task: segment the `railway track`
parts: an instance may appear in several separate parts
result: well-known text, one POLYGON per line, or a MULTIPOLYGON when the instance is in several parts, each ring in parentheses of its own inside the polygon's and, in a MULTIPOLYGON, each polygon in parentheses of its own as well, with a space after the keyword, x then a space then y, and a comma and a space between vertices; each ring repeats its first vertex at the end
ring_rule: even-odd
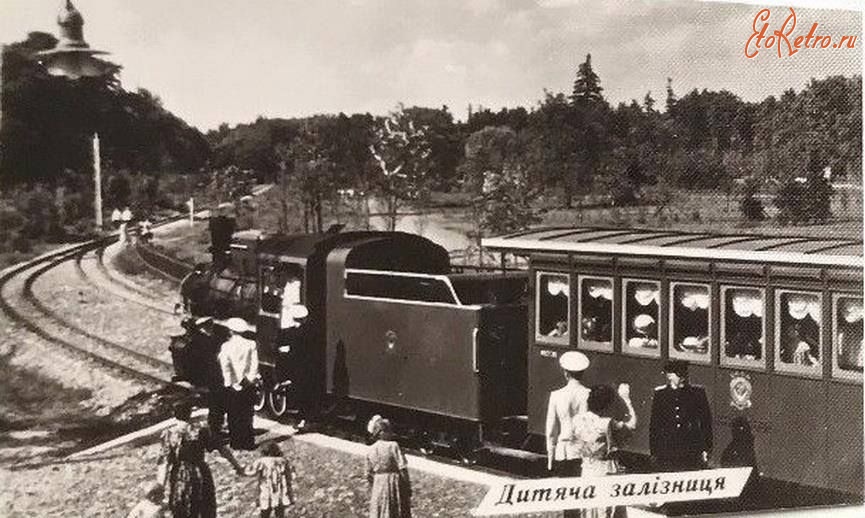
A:
POLYGON ((95 252, 96 265, 99 272, 108 280, 114 284, 126 290, 139 295, 144 298, 155 301, 160 299, 159 295, 127 278, 117 274, 108 267, 106 263, 106 253, 108 249, 107 245, 97 249, 95 252))
POLYGON ((160 386, 170 382, 171 366, 167 363, 135 351, 121 344, 99 337, 64 319, 36 298, 33 292, 33 285, 41 275, 63 263, 73 260, 107 243, 110 238, 75 245, 43 256, 12 268, 0 275, 0 309, 14 323, 53 346, 60 348, 87 362, 134 380, 160 386), (14 284, 23 279, 20 290, 14 290, 14 284))
POLYGON ((121 298, 126 301, 152 311, 167 315, 174 315, 174 311, 170 304, 166 302, 164 298, 146 288, 124 278, 111 271, 105 263, 105 253, 109 245, 102 245, 96 249, 80 255, 75 258, 75 268, 79 276, 84 282, 98 286, 102 290, 107 291, 110 295, 121 298))
MULTIPOLYGON (((115 295, 162 313, 173 314, 170 310, 150 304, 154 296, 142 288, 120 279, 111 273, 104 263, 105 248, 117 240, 115 235, 62 248, 8 269, 0 275, 0 309, 11 321, 52 345, 67 351, 77 357, 136 381, 163 386, 171 383, 172 365, 164 361, 93 333, 61 316, 56 310, 50 308, 35 295, 33 286, 42 275, 68 261, 73 261, 76 270, 83 281, 100 289, 81 263, 88 254, 94 254, 97 269, 104 278, 118 288, 110 291, 115 295), (20 278, 22 283, 19 292, 13 293, 13 288, 20 278), (136 296, 124 296, 124 291, 136 296)), ((180 218, 169 218, 154 227, 170 223, 180 218)))

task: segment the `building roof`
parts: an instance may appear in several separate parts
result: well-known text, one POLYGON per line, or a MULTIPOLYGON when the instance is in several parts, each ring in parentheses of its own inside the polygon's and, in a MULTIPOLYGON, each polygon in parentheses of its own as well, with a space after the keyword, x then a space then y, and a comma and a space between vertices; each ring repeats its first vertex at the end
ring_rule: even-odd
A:
POLYGON ((518 253, 576 253, 667 258, 686 258, 742 262, 756 262, 768 264, 794 264, 863 267, 863 243, 861 239, 773 235, 692 233, 670 230, 634 229, 603 227, 542 227, 498 237, 484 239, 482 243, 485 248, 493 250, 518 253))

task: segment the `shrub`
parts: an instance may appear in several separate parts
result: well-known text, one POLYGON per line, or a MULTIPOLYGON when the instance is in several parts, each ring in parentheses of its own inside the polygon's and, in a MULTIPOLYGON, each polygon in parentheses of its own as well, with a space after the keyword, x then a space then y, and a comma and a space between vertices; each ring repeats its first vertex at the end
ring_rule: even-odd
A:
POLYGON ((740 209, 742 214, 747 221, 762 221, 767 217, 762 202, 757 196, 759 189, 759 182, 754 179, 748 179, 745 183, 743 193, 743 197, 740 203, 740 209))
POLYGON ((33 241, 26 236, 22 234, 18 233, 12 239, 12 249, 17 252, 28 254, 33 251, 33 241))
POLYGON ((823 223, 827 222, 831 217, 831 201, 833 189, 828 180, 821 174, 811 174, 806 184, 806 202, 809 219, 823 223))
POLYGON ((814 221, 825 222, 831 217, 831 198, 833 189, 828 181, 820 173, 812 173, 807 179, 795 178, 790 179, 783 183, 776 194, 774 203, 779 210, 778 219, 783 223, 802 223, 814 221))

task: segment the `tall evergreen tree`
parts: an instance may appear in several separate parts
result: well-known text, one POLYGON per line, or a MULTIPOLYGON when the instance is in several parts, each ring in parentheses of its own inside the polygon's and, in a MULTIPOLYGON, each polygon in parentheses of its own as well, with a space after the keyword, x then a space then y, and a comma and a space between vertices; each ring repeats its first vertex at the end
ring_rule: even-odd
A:
POLYGON ((655 99, 651 96, 651 91, 648 91, 645 95, 643 101, 643 107, 647 113, 654 113, 654 107, 656 103, 655 99))
POLYGON ((603 89, 600 85, 600 78, 593 70, 591 64, 591 54, 587 54, 585 62, 579 65, 571 99, 573 104, 604 102, 602 94, 603 89))
POLYGON ((677 101, 675 94, 672 87, 672 78, 668 76, 667 80, 666 95, 666 110, 668 114, 671 114, 674 107, 677 101))
POLYGON ((591 55, 587 54, 586 61, 579 66, 571 98, 572 112, 571 127, 575 137, 573 159, 569 166, 573 168, 571 174, 566 175, 564 183, 564 201, 567 208, 572 206, 573 196, 578 192, 586 192, 590 189, 594 175, 606 152, 609 117, 609 107, 602 95, 603 89, 600 85, 600 79, 591 66, 591 55))

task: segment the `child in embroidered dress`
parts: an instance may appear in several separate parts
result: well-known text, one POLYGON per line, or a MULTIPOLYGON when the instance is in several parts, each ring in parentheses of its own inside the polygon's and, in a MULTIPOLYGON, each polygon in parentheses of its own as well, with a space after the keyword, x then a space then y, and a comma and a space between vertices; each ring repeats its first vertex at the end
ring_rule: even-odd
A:
POLYGON ((291 463, 283 454, 276 442, 270 441, 261 446, 261 457, 246 468, 246 476, 257 476, 258 482, 258 503, 261 518, 283 518, 286 508, 295 502, 293 493, 292 482, 293 477, 291 463))

